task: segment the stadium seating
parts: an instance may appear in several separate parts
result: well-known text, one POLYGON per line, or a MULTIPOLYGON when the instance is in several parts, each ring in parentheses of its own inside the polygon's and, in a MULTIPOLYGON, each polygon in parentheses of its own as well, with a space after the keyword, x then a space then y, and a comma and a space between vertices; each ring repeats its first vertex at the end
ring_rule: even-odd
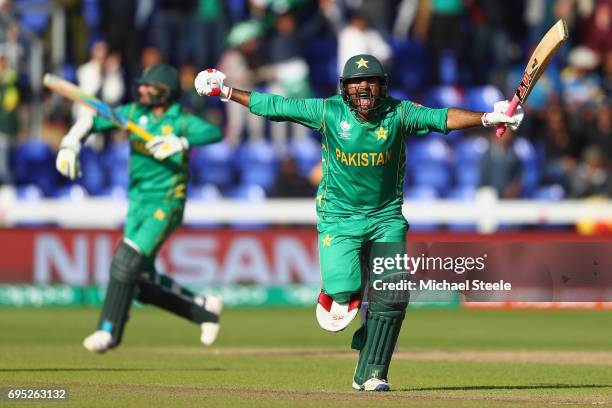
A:
POLYGON ((302 177, 307 177, 310 172, 316 164, 317 165, 321 160, 321 145, 311 137, 307 137, 291 141, 288 150, 289 154, 294 158, 299 172, 302 177))
POLYGON ((107 177, 108 183, 110 187, 118 186, 126 190, 127 190, 129 182, 129 164, 130 146, 129 141, 125 140, 125 141, 111 143, 108 147, 102 154, 102 164, 107 177))
POLYGON ((80 153, 80 160, 82 172, 82 177, 78 180, 78 184, 85 188, 86 192, 90 195, 101 195, 106 186, 105 174, 101 156, 88 146, 84 146, 80 153))
POLYGON ((391 82, 393 87, 403 88, 409 92, 413 92, 422 88, 427 81, 429 74, 429 59, 425 44, 413 39, 406 39, 398 40, 396 39, 391 41, 394 58, 393 70, 391 74, 391 82))
POLYGON ((514 142, 513 147, 523 166, 522 183, 522 190, 523 196, 527 197, 531 196, 539 184, 541 176, 540 164, 538 161, 536 150, 533 144, 525 138, 519 137, 514 142))
POLYGON ((236 155, 236 164, 240 177, 240 185, 259 186, 267 193, 271 191, 275 182, 278 169, 278 158, 275 150, 271 143, 265 140, 253 140, 245 143, 240 147, 236 155))
POLYGON ((190 163, 192 180, 193 184, 200 185, 212 184, 222 190, 227 190, 231 185, 234 180, 234 175, 232 169, 232 164, 234 152, 230 146, 224 141, 195 149, 192 155, 190 163))
POLYGON ((465 93, 464 106, 466 108, 474 111, 489 112, 492 110, 494 103, 506 99, 506 98, 498 88, 489 85, 487 86, 481 86, 468 88, 465 93))
POLYGON ((51 149, 42 139, 31 138, 18 145, 15 151, 15 158, 14 173, 15 181, 18 186, 31 185, 37 186, 45 196, 52 196, 58 183, 59 176, 55 168, 55 154, 51 149))
POLYGON ((425 138, 409 144, 407 155, 407 182, 412 181, 415 186, 429 186, 435 189, 438 194, 442 194, 451 186, 450 159, 450 151, 448 145, 442 140, 435 138, 425 138))
POLYGON ((453 165, 456 181, 459 188, 465 187, 474 188, 478 186, 480 182, 480 161, 488 146, 488 141, 483 137, 466 138, 459 141, 455 146, 453 153, 453 165))

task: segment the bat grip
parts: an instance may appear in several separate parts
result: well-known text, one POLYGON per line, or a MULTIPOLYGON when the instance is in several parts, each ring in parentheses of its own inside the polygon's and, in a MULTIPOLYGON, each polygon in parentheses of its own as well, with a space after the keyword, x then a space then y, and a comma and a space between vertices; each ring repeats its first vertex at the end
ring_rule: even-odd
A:
MULTIPOLYGON (((508 107, 508 108, 505 113, 508 116, 513 116, 517 109, 520 102, 518 96, 515 94, 508 107)), ((500 124, 499 126, 498 124, 496 131, 496 135, 498 138, 503 136, 506 130, 507 126, 506 124, 500 124)))

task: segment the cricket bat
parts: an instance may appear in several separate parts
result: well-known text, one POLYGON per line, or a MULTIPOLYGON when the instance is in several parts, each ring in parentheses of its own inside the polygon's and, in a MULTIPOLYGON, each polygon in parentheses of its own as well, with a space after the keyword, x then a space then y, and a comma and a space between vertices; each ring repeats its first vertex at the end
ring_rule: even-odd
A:
POLYGON ((48 73, 44 75, 43 82, 45 86, 52 90, 73 101, 89 107, 105 118, 112 122, 121 129, 125 129, 141 138, 146 142, 153 140, 154 136, 144 129, 120 115, 108 105, 96 98, 83 92, 78 86, 57 76, 48 73))
MULTIPOLYGON (((505 115, 512 116, 516 111, 519 104, 523 105, 526 101, 533 88, 560 47, 568 37, 568 32, 566 22, 561 18, 545 35, 541 40, 532 54, 526 67, 522 78, 511 101, 505 115)), ((506 130, 506 125, 502 124, 497 127, 496 133, 497 137, 502 137, 506 130)))

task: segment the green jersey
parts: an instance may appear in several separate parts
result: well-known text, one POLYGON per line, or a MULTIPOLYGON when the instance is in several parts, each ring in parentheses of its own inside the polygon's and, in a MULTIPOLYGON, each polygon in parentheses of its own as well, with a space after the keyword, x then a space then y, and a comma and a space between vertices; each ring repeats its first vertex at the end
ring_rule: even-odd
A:
MULTIPOLYGON (((149 202, 163 200, 184 200, 186 184, 188 179, 188 169, 189 151, 184 151, 173 155, 162 161, 156 160, 148 151, 143 140, 134 134, 130 134, 131 153, 130 154, 130 164, 129 199, 139 202, 149 202)), ((179 104, 172 104, 162 116, 152 113, 150 108, 134 103, 130 103, 117 108, 119 114, 156 136, 161 136, 173 134, 187 139, 191 147, 217 142, 221 139, 221 132, 217 127, 189 113, 183 112, 179 104)), ((100 116, 95 116, 93 125, 92 132, 106 131, 115 128, 115 124, 100 116)))
POLYGON ((288 99, 271 94, 252 93, 250 99, 250 109, 252 113, 277 121, 293 121, 318 131, 322 134, 322 160, 323 176, 317 192, 317 210, 320 215, 339 216, 382 214, 389 212, 400 212, 403 201, 403 182, 405 170, 405 137, 410 134, 423 134, 433 131, 447 133, 447 109, 431 109, 410 102, 387 98, 382 100, 375 118, 367 122, 360 119, 338 95, 325 99, 288 99))

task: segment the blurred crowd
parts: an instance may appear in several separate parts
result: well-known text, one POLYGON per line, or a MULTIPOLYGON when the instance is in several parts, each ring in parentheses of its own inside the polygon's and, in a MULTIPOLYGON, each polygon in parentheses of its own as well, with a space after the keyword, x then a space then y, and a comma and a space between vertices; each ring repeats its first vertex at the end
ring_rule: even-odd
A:
POLYGON ((539 82, 526 105, 526 120, 516 134, 499 139, 482 129, 409 139, 405 195, 417 199, 448 198, 471 199, 479 187, 490 186, 502 197, 554 200, 612 195, 612 0, 0 0, 0 183, 15 185, 23 197, 121 194, 127 183, 126 167, 129 148, 122 132, 92 137, 82 159, 85 178, 73 185, 53 172, 54 152, 61 137, 75 118, 88 113, 57 96, 38 90, 31 75, 33 41, 43 41, 43 68, 79 84, 83 89, 113 106, 132 100, 135 81, 145 67, 164 61, 180 69, 182 105, 224 128, 225 141, 193 152, 191 196, 209 200, 219 197, 313 196, 319 152, 317 137, 304 127, 264 121, 237 104, 225 104, 195 95, 192 81, 199 70, 214 66, 226 73, 230 84, 241 89, 266 91, 290 97, 327 97, 337 92, 339 70, 351 55, 370 52, 383 62, 390 77, 390 92, 393 97, 413 100, 431 107, 457 106, 475 110, 491 111, 493 102, 512 95, 534 46, 559 17, 568 21, 570 37, 539 82), (33 134, 32 109, 42 109, 45 117, 39 134, 33 134), (66 26, 58 45, 57 21, 66 26))

